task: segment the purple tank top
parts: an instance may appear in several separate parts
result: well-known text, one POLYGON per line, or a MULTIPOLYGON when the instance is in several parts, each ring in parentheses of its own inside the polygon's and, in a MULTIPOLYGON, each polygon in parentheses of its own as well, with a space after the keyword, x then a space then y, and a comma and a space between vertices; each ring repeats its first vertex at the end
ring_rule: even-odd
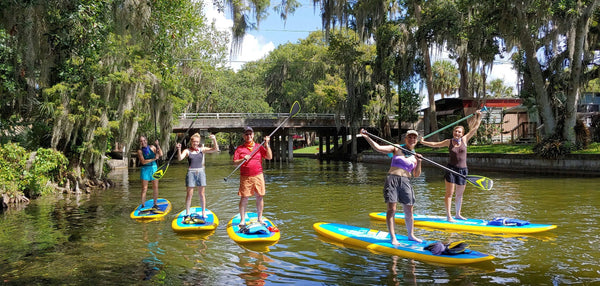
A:
POLYGON ((452 143, 452 138, 449 145, 449 165, 451 165, 458 168, 467 168, 467 149, 466 144, 463 143, 465 142, 461 142, 461 145, 455 147, 452 143))
POLYGON ((204 168, 204 157, 202 152, 194 153, 193 154, 190 150, 189 152, 188 157, 189 168, 192 169, 204 168))
POLYGON ((406 157, 403 155, 396 155, 392 157, 391 166, 403 169, 409 172, 411 172, 416 166, 416 162, 413 160, 411 160, 411 157, 406 157))

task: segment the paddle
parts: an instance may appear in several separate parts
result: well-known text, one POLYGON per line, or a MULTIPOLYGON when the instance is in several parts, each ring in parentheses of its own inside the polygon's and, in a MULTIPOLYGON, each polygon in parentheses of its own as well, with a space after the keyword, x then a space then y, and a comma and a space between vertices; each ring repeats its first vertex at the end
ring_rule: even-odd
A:
MULTIPOLYGON (((444 127, 433 132, 425 136, 423 136, 421 140, 427 139, 428 138, 444 130, 461 122, 466 120, 471 117, 475 115, 477 113, 473 113, 454 122, 449 124, 444 127)), ((480 111, 483 112, 488 111, 488 108, 484 106, 480 111)), ((393 155, 392 153, 388 153, 388 157, 393 157, 393 155)))
MULTIPOLYGON (((444 130, 461 122, 466 120, 471 117, 475 115, 477 113, 473 113, 450 124, 427 135, 422 138, 422 140, 427 138, 444 130)), ((488 108, 485 106, 479 111, 483 112, 488 111, 488 108)))
MULTIPOLYGON (((152 177, 157 180, 161 179, 163 177, 167 170, 171 161, 173 158, 176 152, 173 152, 166 164, 161 165, 153 174, 152 177)), ((210 91, 208 96, 203 103, 200 109, 201 111, 205 105, 212 94, 210 91)), ((187 134, 192 127, 198 117, 196 117, 191 123, 185 133, 187 134)), ((184 140, 185 140, 185 135, 181 142, 182 145, 184 140)))
MULTIPOLYGON (((300 110, 300 106, 298 102, 294 102, 292 106, 289 114, 287 118, 272 132, 268 135, 270 137, 275 134, 275 132, 285 124, 289 119, 297 114, 300 110)), ((247 160, 248 159, 244 159, 228 176, 223 179, 227 181, 229 177, 239 169, 247 160)), ((264 140, 260 145, 253 150, 250 155, 251 159, 255 153, 261 148, 259 147, 264 145, 264 140)))
MULTIPOLYGON (((491 190, 493 186, 493 181, 490 179, 482 176, 472 175, 465 175, 461 174, 438 163, 422 156, 421 157, 422 159, 437 166, 455 174, 465 178, 466 180, 474 186, 480 189, 487 190, 491 190)), ((407 149, 399 145, 390 142, 384 139, 370 133, 365 132, 370 136, 379 140, 385 143, 393 146, 411 154, 416 154, 415 152, 407 149)))

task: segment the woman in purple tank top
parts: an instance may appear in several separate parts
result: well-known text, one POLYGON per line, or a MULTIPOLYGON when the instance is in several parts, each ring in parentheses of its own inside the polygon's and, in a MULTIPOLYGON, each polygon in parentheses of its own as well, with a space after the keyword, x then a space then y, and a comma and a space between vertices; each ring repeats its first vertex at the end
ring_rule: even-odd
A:
POLYGON ((190 221, 191 217, 190 211, 194 188, 198 188, 198 193, 200 197, 202 210, 202 218, 206 219, 206 202, 205 195, 206 177, 204 167, 204 155, 207 153, 219 152, 219 147, 214 134, 212 134, 208 137, 212 140, 212 147, 200 147, 200 143, 201 135, 197 133, 191 136, 190 143, 191 146, 187 149, 181 151, 181 143, 176 144, 178 155, 178 160, 181 161, 188 155, 189 166, 186 178, 186 215, 184 218, 184 222, 190 221))
MULTIPOLYGON (((458 173, 466 176, 468 175, 467 160, 467 143, 476 133, 480 125, 482 118, 482 114, 479 109, 476 113, 475 123, 468 133, 464 135, 465 127, 458 125, 453 130, 453 138, 444 140, 439 142, 431 142, 420 139, 423 145, 435 148, 448 147, 449 153, 449 157, 448 168, 453 170, 458 173)), ((461 215, 461 211, 464 193, 466 185, 466 181, 465 177, 457 175, 451 172, 447 172, 445 176, 445 205, 447 220, 454 223, 454 218, 464 220, 467 219, 461 215), (451 212, 452 197, 456 189, 456 193, 455 218, 452 217, 451 212)))
MULTIPOLYGON (((390 236, 392 245, 398 245, 399 243, 395 235, 395 216, 397 203, 402 203, 405 216, 405 223, 407 230, 409 239, 418 242, 423 242, 414 235, 414 229, 413 208, 415 201, 415 197, 410 178, 420 176, 421 172, 421 155, 411 152, 406 152, 391 145, 380 145, 372 140, 368 135, 367 130, 361 129, 361 134, 372 147, 375 151, 386 154, 390 153, 394 154, 392 161, 385 183, 383 192, 384 200, 387 205, 386 222, 390 236)), ((405 144, 407 150, 413 151, 418 141, 418 132, 414 130, 409 130, 405 136, 405 144)))

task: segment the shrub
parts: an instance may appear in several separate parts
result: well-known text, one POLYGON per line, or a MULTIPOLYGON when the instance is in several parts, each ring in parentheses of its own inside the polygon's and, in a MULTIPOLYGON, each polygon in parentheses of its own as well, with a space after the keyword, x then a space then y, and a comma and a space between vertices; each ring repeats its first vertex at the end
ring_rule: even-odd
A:
POLYGON ((534 153, 543 158, 550 159, 558 159, 571 152, 573 147, 569 142, 563 141, 552 137, 543 140, 535 145, 533 149, 534 153))
POLYGON ((24 195, 30 198, 54 192, 54 185, 65 183, 68 161, 62 153, 51 149, 39 148, 33 161, 27 166, 27 161, 31 154, 18 144, 14 143, 8 143, 0 147, 0 153, 4 155, 0 159, 0 192, 5 193, 12 197, 24 195))
POLYGON ((590 132, 588 128, 583 122, 582 120, 577 120, 574 128, 576 136, 576 149, 579 150, 586 149, 588 148, 591 141, 591 136, 590 132))

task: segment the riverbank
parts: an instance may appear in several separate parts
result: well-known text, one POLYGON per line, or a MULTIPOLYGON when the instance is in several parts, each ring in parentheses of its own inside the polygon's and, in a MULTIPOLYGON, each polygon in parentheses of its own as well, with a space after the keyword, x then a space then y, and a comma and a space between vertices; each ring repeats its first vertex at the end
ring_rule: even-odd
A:
MULTIPOLYGON (((470 153, 468 156, 468 162, 469 170, 482 170, 537 174, 554 175, 583 176, 600 176, 600 154, 569 154, 560 159, 553 160, 540 158, 533 154, 499 154, 477 153, 470 153)), ((364 152, 359 155, 358 160, 364 162, 389 162, 389 158, 387 155, 373 152, 364 152)), ((444 153, 422 153, 423 156, 439 164, 446 165, 448 160, 448 155, 444 153)))
MULTIPOLYGON (((560 159, 553 160, 540 158, 533 154, 502 154, 480 153, 470 153, 468 156, 468 165, 470 170, 500 171, 505 172, 526 173, 548 175, 589 176, 600 176, 600 154, 569 154, 560 159)), ((388 163, 390 159, 387 155, 368 151, 358 154, 358 161, 363 162, 388 163)), ((425 157, 439 164, 446 165, 448 158, 446 153, 420 153, 425 157)), ((127 162, 123 160, 109 160, 109 164, 112 169, 127 168, 127 162)), ((318 159, 318 154, 300 153, 294 153, 294 158, 307 158, 318 159)))

